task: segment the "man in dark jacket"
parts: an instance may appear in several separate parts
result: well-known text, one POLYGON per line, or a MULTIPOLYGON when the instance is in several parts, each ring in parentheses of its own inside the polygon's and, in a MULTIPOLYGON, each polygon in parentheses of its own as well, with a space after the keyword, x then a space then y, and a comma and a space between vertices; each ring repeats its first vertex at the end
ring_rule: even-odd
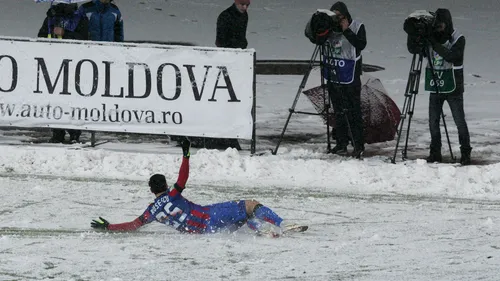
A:
POLYGON ((73 39, 80 40, 88 40, 88 21, 84 19, 81 20, 76 13, 77 9, 77 4, 68 4, 60 3, 49 8, 47 15, 38 33, 38 37, 51 38, 73 39))
POLYGON ((337 154, 347 154, 347 146, 350 139, 354 147, 352 156, 359 159, 364 151, 364 141, 363 122, 361 110, 361 87, 362 59, 361 52, 367 45, 365 26, 361 23, 352 19, 346 5, 342 2, 337 2, 329 9, 338 15, 341 24, 342 33, 333 32, 327 41, 329 52, 327 55, 326 75, 329 93, 335 113, 335 120, 336 146, 329 152, 337 154), (352 139, 349 133, 349 126, 352 133, 352 139))
MULTIPOLYGON (((88 40, 88 21, 84 18, 79 17, 77 13, 77 4, 67 4, 61 3, 50 7, 47 12, 47 16, 44 21, 38 33, 38 37, 83 40, 88 40)), ((65 129, 52 129, 53 134, 50 141, 56 143, 60 143, 65 141, 65 129)), ((70 136, 70 143, 79 142, 79 138, 81 134, 81 130, 67 130, 70 136)))
POLYGON ((452 17, 450 11, 446 9, 437 9, 435 16, 435 22, 433 32, 429 39, 428 53, 431 57, 430 61, 432 65, 428 65, 426 69, 425 82, 425 90, 430 91, 429 106, 429 124, 431 136, 430 154, 426 161, 431 162, 441 162, 441 143, 440 120, 444 101, 448 102, 453 117, 458 130, 461 155, 460 163, 463 165, 469 165, 471 161, 470 157, 471 151, 469 130, 465 118, 463 101, 464 85, 463 66, 465 42, 465 37, 457 30, 453 28, 452 17))
POLYGON ((248 15, 247 10, 250 4, 250 0, 235 0, 233 5, 225 10, 218 16, 216 32, 216 41, 215 43, 217 47, 234 48, 238 48, 245 49, 248 44, 246 37, 246 34, 248 22, 248 15))
MULTIPOLYGON (((246 37, 246 33, 248 22, 248 16, 247 11, 250 4, 250 0, 235 0, 231 6, 219 14, 217 19, 216 34, 216 39, 215 43, 217 47, 228 48, 236 48, 245 49, 248 44, 246 37)), ((225 149, 229 147, 235 148, 238 150, 242 150, 237 139, 200 138, 191 138, 194 142, 196 146, 214 149, 225 149)))
POLYGON ((82 17, 87 17, 89 22, 89 26, 90 40, 95 41, 124 42, 124 36, 123 21, 121 13, 118 7, 114 4, 112 0, 93 0, 82 5, 78 11, 79 15, 82 17))

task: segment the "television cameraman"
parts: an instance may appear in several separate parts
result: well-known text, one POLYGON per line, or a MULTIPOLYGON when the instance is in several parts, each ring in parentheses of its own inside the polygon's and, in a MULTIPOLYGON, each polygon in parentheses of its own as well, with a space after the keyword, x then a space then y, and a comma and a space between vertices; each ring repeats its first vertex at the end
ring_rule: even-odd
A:
POLYGON ((440 120, 442 112, 442 108, 445 101, 449 104, 452 115, 458 131, 461 155, 460 162, 463 166, 471 164, 471 150, 469 130, 465 119, 463 94, 464 90, 463 59, 464 60, 465 37, 457 30, 453 26, 451 12, 447 9, 437 9, 435 13, 435 19, 430 34, 420 38, 408 36, 408 50, 412 53, 416 53, 424 47, 428 47, 428 53, 423 52, 423 55, 430 54, 430 59, 432 66, 428 64, 426 68, 425 85, 425 90, 430 91, 429 104, 429 127, 431 136, 430 155, 426 158, 427 162, 442 162, 441 148, 441 144, 440 120), (437 83, 438 89, 434 88, 437 83), (435 74, 431 73, 433 68, 435 74))
POLYGON ((363 24, 352 19, 347 7, 343 2, 336 2, 329 10, 335 13, 340 21, 341 33, 336 32, 332 32, 328 39, 331 57, 330 58, 330 70, 327 85, 330 98, 334 109, 335 115, 336 146, 330 150, 330 153, 339 154, 346 154, 349 141, 349 129, 351 129, 352 135, 352 144, 354 148, 351 156, 360 159, 364 150, 364 135, 363 122, 361 108, 361 82, 360 78, 362 71, 362 60, 361 51, 365 48, 367 43, 365 28, 363 24))

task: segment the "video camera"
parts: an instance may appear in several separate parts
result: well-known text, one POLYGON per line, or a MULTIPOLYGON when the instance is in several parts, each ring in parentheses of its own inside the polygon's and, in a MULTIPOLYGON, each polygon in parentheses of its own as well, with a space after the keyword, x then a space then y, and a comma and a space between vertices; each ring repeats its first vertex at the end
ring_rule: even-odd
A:
POLYGON ((434 13, 424 10, 417 10, 409 15, 405 20, 403 29, 408 35, 410 41, 416 46, 423 46, 428 40, 432 34, 435 27, 435 22, 436 18, 434 13))
POLYGON ((329 10, 323 9, 318 9, 312 16, 308 22, 305 29, 305 36, 314 44, 319 45, 323 45, 326 41, 332 32, 337 33, 342 33, 342 28, 340 24, 340 20, 338 16, 333 12, 329 10))

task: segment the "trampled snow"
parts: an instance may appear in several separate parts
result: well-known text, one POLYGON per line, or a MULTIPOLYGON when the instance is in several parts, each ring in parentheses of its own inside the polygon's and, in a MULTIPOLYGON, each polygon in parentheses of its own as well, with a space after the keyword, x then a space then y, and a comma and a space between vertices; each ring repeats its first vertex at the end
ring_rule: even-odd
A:
MULTIPOLYGON (((152 173, 163 172, 171 184, 175 181, 181 157, 181 149, 157 139, 137 143, 117 140, 93 148, 20 143, 29 138, 28 133, 0 130, 0 280, 398 280, 499 280, 500 234, 498 227, 500 188, 500 123, 498 90, 500 26, 496 18, 500 5, 497 1, 373 1, 357 0, 346 3, 354 17, 364 21, 369 43, 363 54, 364 63, 382 65, 386 70, 375 73, 398 105, 402 106, 411 57, 406 48, 406 36, 401 27, 407 15, 418 9, 450 8, 455 27, 463 32, 467 40, 465 55, 465 109, 471 136, 473 165, 465 167, 447 164, 429 164, 424 161, 430 140, 427 124, 427 93, 423 91, 418 95, 408 151, 411 160, 402 161, 399 151, 394 165, 387 160, 394 152, 395 141, 366 146, 366 157, 362 161, 326 154, 326 128, 318 116, 294 115, 277 155, 250 156, 248 151, 196 149, 192 151, 190 180, 184 196, 203 204, 239 199, 255 199, 272 208, 286 219, 311 226, 307 232, 280 239, 256 237, 243 228, 236 233, 205 236, 184 235, 158 224, 151 224, 137 232, 117 234, 94 232, 89 222, 100 215, 112 222, 130 221, 140 214, 152 199, 147 187, 147 179, 152 173)), ((193 1, 126 0, 116 1, 124 14, 126 39, 183 41, 213 47, 217 14, 231 4, 231 0, 193 1)), ((255 1, 249 9, 248 40, 260 59, 309 59, 314 48, 303 35, 305 23, 316 8, 329 8, 334 2, 318 1, 255 1)), ((301 80, 301 76, 259 76, 257 80, 257 151, 274 149, 301 80)), ((34 37, 43 20, 47 6, 27 0, 2 2, 0 35, 34 37)), ((459 156, 458 136, 449 108, 444 106, 454 156, 459 156)), ((301 96, 297 109, 315 111, 306 97, 301 96)), ((448 147, 443 144, 443 155, 449 159, 448 147)))

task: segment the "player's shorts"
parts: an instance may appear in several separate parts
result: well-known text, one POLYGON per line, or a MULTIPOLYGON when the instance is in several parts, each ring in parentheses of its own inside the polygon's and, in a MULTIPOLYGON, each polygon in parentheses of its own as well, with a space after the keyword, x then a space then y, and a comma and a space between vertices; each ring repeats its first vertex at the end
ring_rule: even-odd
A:
POLYGON ((245 203, 244 199, 240 201, 231 201, 225 202, 204 206, 202 207, 209 209, 203 212, 209 214, 210 218, 208 222, 206 231, 207 233, 216 232, 223 230, 235 231, 243 225, 244 225, 248 218, 246 211, 245 203))

